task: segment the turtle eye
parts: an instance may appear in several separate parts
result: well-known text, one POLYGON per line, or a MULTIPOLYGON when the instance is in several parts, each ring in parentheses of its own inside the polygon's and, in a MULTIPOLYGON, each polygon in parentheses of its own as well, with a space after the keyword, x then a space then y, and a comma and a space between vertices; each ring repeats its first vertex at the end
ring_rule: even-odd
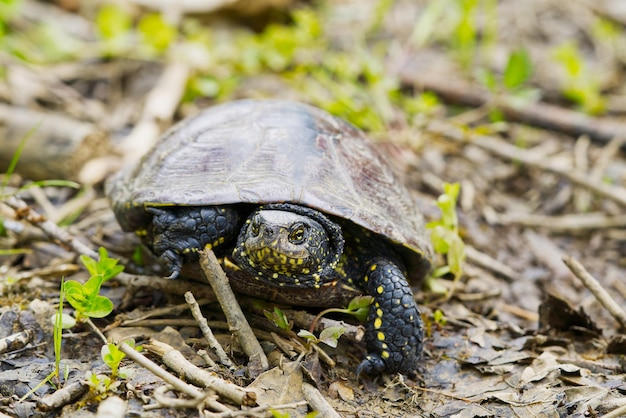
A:
POLYGON ((288 238, 291 243, 296 244, 300 244, 304 242, 307 237, 308 227, 303 223, 295 223, 291 228, 288 238))

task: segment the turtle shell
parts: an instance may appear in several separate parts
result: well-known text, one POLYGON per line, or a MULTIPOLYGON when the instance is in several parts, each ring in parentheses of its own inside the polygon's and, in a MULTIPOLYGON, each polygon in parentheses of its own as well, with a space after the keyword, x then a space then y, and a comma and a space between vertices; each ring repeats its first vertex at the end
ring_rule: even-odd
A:
POLYGON ((152 216, 145 211, 146 207, 179 205, 196 206, 245 203, 258 204, 288 202, 310 207, 349 221, 389 239, 400 248, 411 277, 421 278, 430 266, 432 250, 424 230, 423 218, 409 192, 360 130, 348 123, 317 108, 299 103, 279 100, 242 100, 212 107, 179 123, 170 129, 137 165, 121 172, 109 183, 108 193, 116 216, 124 230, 133 231, 148 225, 152 216))

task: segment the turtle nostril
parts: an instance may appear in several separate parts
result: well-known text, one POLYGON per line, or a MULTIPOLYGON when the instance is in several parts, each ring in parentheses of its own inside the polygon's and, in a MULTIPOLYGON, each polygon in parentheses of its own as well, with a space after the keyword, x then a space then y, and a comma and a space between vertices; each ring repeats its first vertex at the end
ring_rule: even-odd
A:
POLYGON ((264 235, 271 238, 275 233, 275 232, 274 228, 267 226, 265 226, 262 230, 264 235))

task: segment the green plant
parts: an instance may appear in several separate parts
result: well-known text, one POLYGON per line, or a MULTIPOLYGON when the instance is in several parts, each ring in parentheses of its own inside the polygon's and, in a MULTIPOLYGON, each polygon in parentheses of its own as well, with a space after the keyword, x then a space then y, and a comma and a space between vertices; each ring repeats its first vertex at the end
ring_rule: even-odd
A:
MULTIPOLYGON (((459 234, 458 218, 456 211, 456 204, 460 189, 460 184, 456 183, 452 184, 444 183, 444 193, 440 195, 437 201, 437 205, 441 211, 441 219, 428 223, 427 226, 431 233, 431 239, 435 252, 446 257, 446 264, 435 269, 431 275, 432 278, 439 278, 451 274, 455 284, 459 280, 463 273, 463 265, 465 258, 465 245, 459 234)), ((438 285, 436 281, 428 280, 427 283, 434 292, 446 292, 438 285)))
POLYGON ((100 247, 99 252, 100 257, 97 261, 87 256, 83 255, 80 257, 81 261, 87 268, 91 276, 86 283, 82 284, 74 280, 66 281, 63 286, 63 291, 68 301, 76 311, 76 318, 80 321, 83 317, 92 318, 100 318, 108 315, 113 309, 113 304, 109 298, 98 294, 103 283, 123 271, 124 267, 117 265, 118 260, 109 258, 106 249, 100 247))
POLYGON ((345 332, 345 328, 340 326, 332 326, 334 327, 329 327, 322 330, 319 337, 316 337, 313 333, 306 330, 300 330, 297 335, 306 339, 310 343, 316 344, 323 343, 333 348, 337 347, 338 341, 341 335, 345 332))
MULTIPOLYGON (((323 329, 318 338, 312 333, 317 323, 321 317, 332 312, 351 315, 361 322, 364 322, 367 318, 370 306, 373 300, 372 296, 357 296, 351 300, 346 308, 331 308, 321 311, 312 322, 308 330, 300 330, 297 335, 314 344, 323 343, 332 347, 336 347, 339 337, 345 332, 345 328, 341 327, 330 327, 323 329)), ((292 329, 293 324, 287 318, 280 309, 275 307, 273 312, 264 311, 264 313, 267 318, 280 328, 293 334, 292 329)))
POLYGON ((275 325, 285 331, 291 331, 293 324, 286 316, 282 310, 275 306, 273 312, 265 311, 264 310, 264 314, 268 320, 272 321, 275 325))
POLYGON ((606 105, 606 99, 602 96, 600 84, 598 80, 586 64, 577 44, 569 42, 559 46, 554 49, 553 54, 555 61, 561 65, 564 75, 561 87, 563 95, 567 98, 578 104, 582 111, 591 114, 599 114, 605 111, 606 105))

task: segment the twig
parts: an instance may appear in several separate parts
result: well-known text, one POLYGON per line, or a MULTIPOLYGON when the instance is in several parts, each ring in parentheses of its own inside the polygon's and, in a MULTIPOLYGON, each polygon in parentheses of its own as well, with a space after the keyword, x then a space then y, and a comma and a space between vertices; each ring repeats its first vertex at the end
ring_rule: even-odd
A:
POLYGON ((512 282, 519 280, 520 276, 518 273, 505 264, 497 260, 485 253, 481 252, 474 248, 466 244, 465 248, 467 259, 476 265, 499 275, 512 282))
POLYGON ((626 313, 597 280, 591 274, 587 272, 583 265, 571 256, 567 255, 563 257, 563 261, 572 272, 590 291, 607 311, 620 323, 621 327, 626 329, 626 313))
POLYGON ((68 385, 52 393, 41 398, 37 403, 37 408, 45 412, 50 411, 74 402, 82 396, 89 390, 89 386, 81 381, 79 381, 68 385))
POLYGON ((191 292, 185 292, 185 299, 188 304, 193 316, 197 322, 199 327, 207 340, 209 347, 214 350, 223 365, 229 368, 233 368, 234 366, 232 362, 219 342, 215 337, 211 329, 208 325, 207 319, 203 315, 197 302, 191 292))
POLYGON ((524 106, 502 97, 497 98, 497 102, 488 92, 473 87, 469 84, 459 79, 448 77, 443 78, 432 72, 428 73, 415 71, 408 68, 401 74, 401 78, 404 83, 437 93, 442 98, 447 101, 475 107, 481 107, 489 102, 499 108, 509 120, 518 121, 543 128, 566 133, 576 137, 583 135, 587 135, 593 139, 603 142, 608 142, 616 137, 620 137, 626 134, 623 123, 603 118, 595 118, 579 112, 539 102, 534 102, 524 106))
POLYGON ((166 67, 155 85, 146 98, 143 110, 139 120, 131 132, 120 144, 119 149, 124 158, 124 164, 128 164, 137 160, 149 150, 157 140, 161 132, 161 126, 169 124, 184 92, 190 70, 188 66, 179 62, 173 62, 166 67))
POLYGON ((204 284, 196 281, 180 280, 172 280, 157 276, 152 276, 136 275, 125 273, 121 273, 112 279, 127 287, 136 289, 141 287, 145 287, 168 294, 175 295, 182 295, 187 291, 191 291, 196 295, 200 297, 215 300, 215 296, 210 288, 204 284))
POLYGON ((553 173, 563 177, 580 186, 583 186, 604 197, 612 200, 623 206, 626 206, 626 189, 623 187, 603 183, 590 178, 587 174, 571 168, 564 168, 553 164, 543 156, 539 156, 535 153, 531 151, 525 150, 505 142, 495 137, 474 134, 444 122, 438 121, 432 121, 426 129, 432 134, 444 137, 451 140, 464 143, 471 143, 487 150, 495 154, 508 159, 521 162, 531 167, 539 168, 553 173))
POLYGON ((173 375, 169 373, 158 365, 147 358, 125 343, 119 344, 119 349, 126 354, 127 357, 148 370, 172 386, 177 390, 187 395, 196 400, 204 398, 205 394, 197 388, 185 382, 173 375))
MULTIPOLYGON (((262 405, 252 408, 243 410, 223 412, 224 413, 211 414, 210 417, 213 418, 225 418, 246 417, 263 416, 267 416, 266 412, 268 409, 277 410, 292 409, 296 409, 307 405, 307 401, 300 401, 287 404, 271 405, 266 404, 262 405)), ((326 416, 321 414, 318 416, 326 416)), ((274 414, 271 416, 275 416, 274 414)))
POLYGON ((601 417, 605 418, 616 418, 623 417, 626 413, 626 405, 623 405, 606 414, 601 417))
POLYGON ((583 231, 591 229, 617 228, 626 226, 626 215, 609 216, 603 213, 594 213, 572 214, 557 216, 550 216, 522 213, 507 213, 496 215, 495 221, 501 224, 514 224, 533 227, 540 227, 556 231, 583 231))
POLYGON ((98 253, 92 249, 86 244, 74 237, 54 223, 38 213, 22 200, 14 196, 11 196, 2 201, 16 211, 18 217, 26 220, 32 224, 38 227, 43 231, 51 238, 60 242, 70 247, 78 254, 84 254, 95 259, 99 258, 98 253))
POLYGON ((0 339, 0 354, 16 351, 21 349, 31 342, 32 338, 35 333, 33 330, 28 329, 23 331, 16 333, 0 339))
POLYGON ((319 391, 315 387, 308 383, 303 383, 302 388, 304 396, 310 406, 312 410, 318 412, 319 416, 333 418, 339 418, 341 417, 332 407, 319 391))
POLYGON ((213 369, 217 368, 217 365, 209 355, 207 351, 201 349, 197 351, 197 354, 206 362, 209 367, 209 368, 213 369))
MULTIPOLYGON (((170 315, 176 317, 180 316, 180 314, 188 310, 189 306, 186 302, 181 304, 168 306, 157 308, 153 308, 147 311, 142 309, 137 309, 127 313, 122 313, 116 316, 116 320, 122 321, 120 325, 123 326, 130 326, 135 324, 136 322, 155 317, 160 317, 170 315)), ((197 301, 198 306, 202 306, 214 302, 216 298, 204 298, 197 301)))
POLYGON ((229 324, 230 331, 238 338, 243 350, 248 356, 251 363, 257 363, 259 367, 248 367, 251 372, 258 370, 267 370, 269 364, 266 356, 260 344, 256 338, 237 301, 234 294, 231 289, 226 275, 220 266, 213 252, 209 249, 199 252, 200 258, 200 265, 218 300, 229 324))
POLYGON ((161 356, 163 361, 170 369, 183 376, 187 380, 199 386, 207 388, 239 405, 248 406, 256 406, 256 393, 244 389, 234 384, 228 382, 194 365, 185 358, 181 352, 162 342, 152 339, 149 344, 143 344, 144 348, 161 356))

